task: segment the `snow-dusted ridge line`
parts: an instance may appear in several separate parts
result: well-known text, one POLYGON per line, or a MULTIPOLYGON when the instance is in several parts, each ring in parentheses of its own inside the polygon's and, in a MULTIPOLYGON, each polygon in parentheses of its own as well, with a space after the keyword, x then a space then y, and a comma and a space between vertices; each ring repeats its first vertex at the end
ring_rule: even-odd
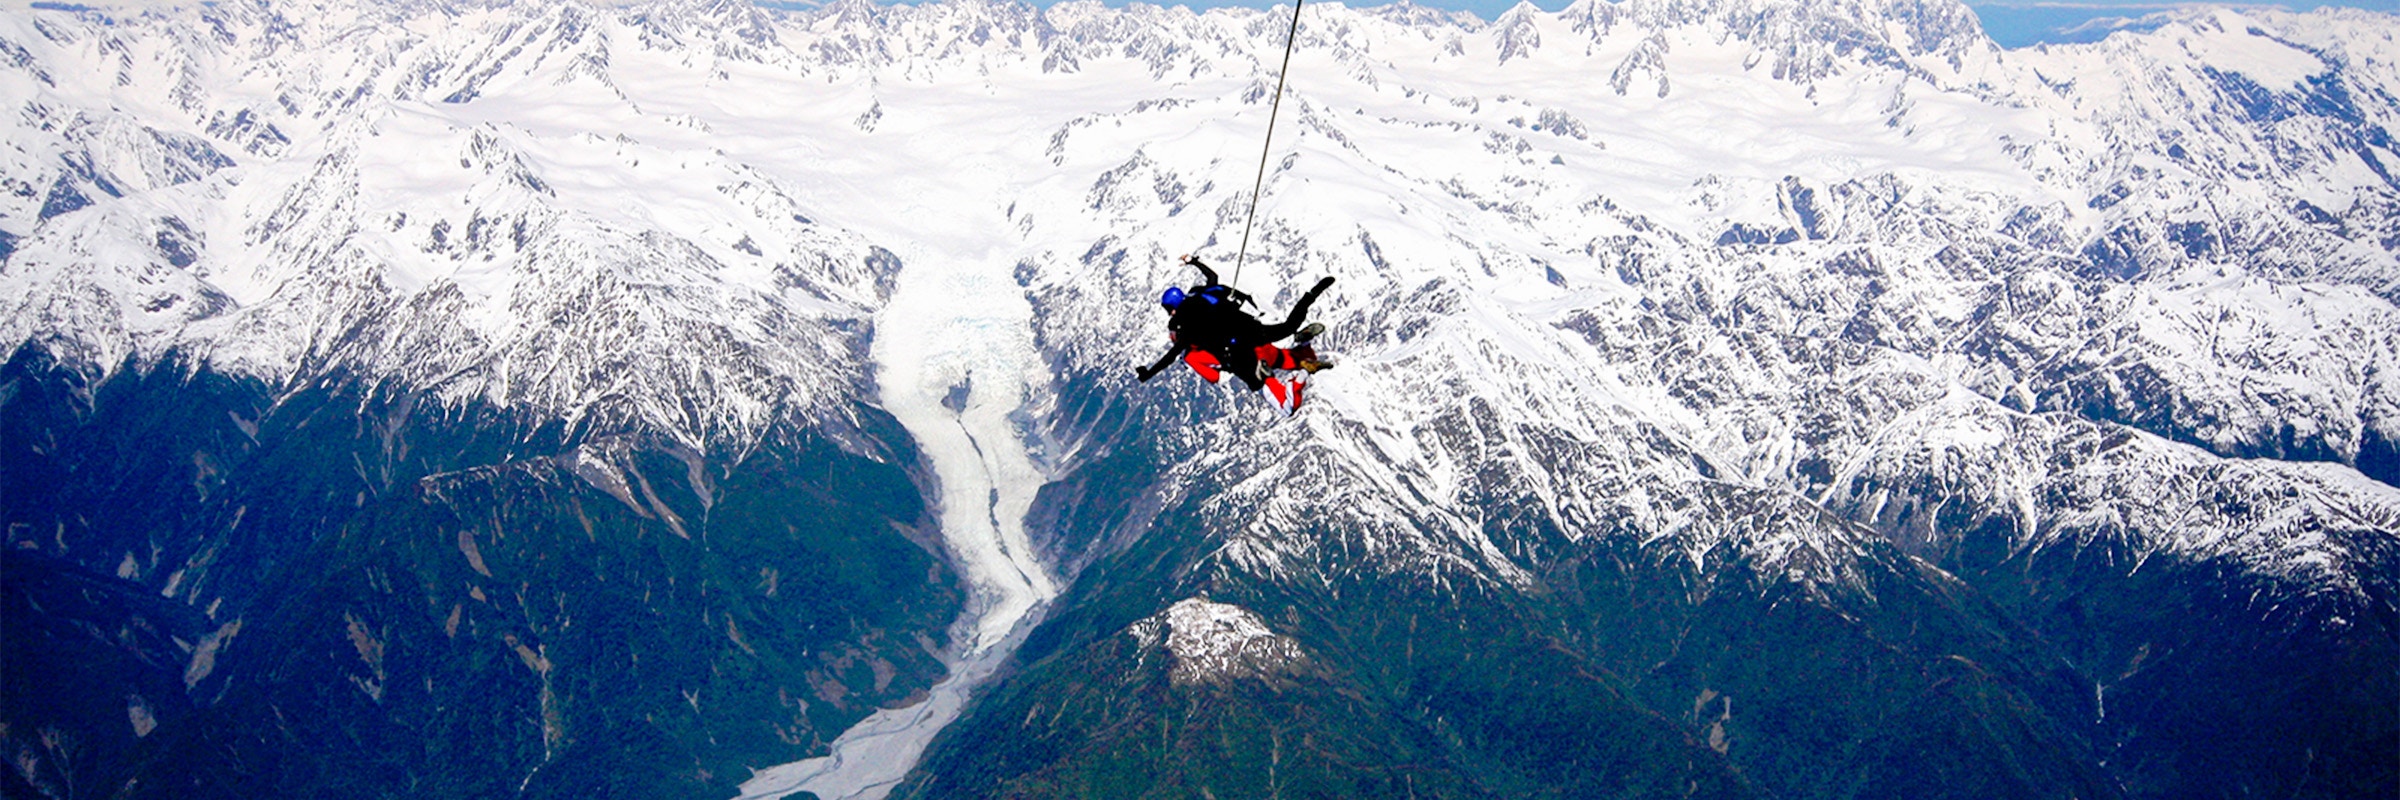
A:
MULTIPOLYGON (((1541 528, 1569 538, 1618 534, 1681 549, 1698 570, 1725 554, 1793 564, 1853 545, 1810 519, 1840 465, 1912 445, 1875 435, 1891 421, 1955 394, 2075 440, 2107 427, 2032 411, 2084 410, 2078 380, 2119 387, 2161 373, 2168 381, 2114 401, 2201 410, 2199 422, 2104 418, 2200 439, 2225 456, 2271 447, 2283 419, 2324 459, 2349 463, 2377 435, 2400 433, 2400 409, 2385 399, 2395 331, 2390 300, 2400 268, 2380 231, 2392 229, 2394 185, 2366 165, 2400 162, 2389 149, 2361 148, 2358 161, 2300 157, 2308 142, 2391 130, 2393 109, 2331 104, 2318 116, 2243 105, 2250 69, 2285 102, 2321 93, 2389 96, 2389 46, 2342 28, 2389 29, 2389 16, 2208 13, 2103 45, 1972 55, 1930 74, 1849 66, 1802 86, 1756 71, 1741 39, 1694 36, 1701 20, 1666 27, 1674 92, 1577 95, 1525 71, 1490 76, 1424 66, 1302 87, 1295 108, 1328 107, 1282 161, 1261 219, 1277 282, 1329 272, 1343 281, 1321 309, 1348 364, 1319 385, 1322 414, 1277 430, 1270 452, 1218 451, 1205 443, 1258 437, 1261 423, 1198 392, 1149 416, 1176 455, 1158 492, 1203 495, 1227 537, 1210 565, 1231 574, 1306 582, 1367 568, 1453 581, 1501 581, 1538 558, 1541 528), (1412 100, 1440 74, 1464 141, 1434 145, 1428 109, 1381 103, 1393 90, 1412 100), (2242 347, 2196 349, 2175 327, 2218 318, 2244 321, 2242 347), (2294 225, 2288 210, 2309 196, 2340 197, 2344 216, 2294 225), (1724 524, 1761 491, 1789 516, 1758 526, 1724 524), (2136 344, 2059 372, 2101 338, 2136 344), (1549 113, 1581 122, 1578 138, 1533 129, 1549 113), (1308 493, 1368 488, 1334 508, 1308 493), (2170 325, 2130 311, 2172 306, 2170 325), (2200 64, 2172 48, 2229 54, 2200 64), (2323 70, 2293 83, 2293 63, 2323 70)), ((1177 277, 1153 266, 1211 229, 1177 215, 1207 208, 1221 165, 1157 143, 1176 129, 1161 110, 1061 130, 1059 152, 1134 153, 1096 162, 1089 204, 1103 219, 1069 223, 1096 246, 1036 262, 1045 341, 1062 343, 1066 367, 1131 362, 1146 354, 1112 335, 1151 314, 1129 300, 1177 277)), ((2341 587, 2353 544, 2389 534, 2391 488, 2344 467, 2307 467, 2244 484, 2264 497, 2278 481, 2334 482, 2295 515, 2347 521, 2334 537, 2228 518, 2192 528, 2146 513, 2125 535, 2134 549, 2231 562, 2293 586, 2341 587)), ((2215 460, 2148 459, 2168 497, 2191 498, 2215 460)), ((2099 465, 2058 475, 2051 488, 2090 499, 2119 474, 2099 465)), ((2026 548, 2089 542, 2097 528, 2041 525, 2026 548)), ((1544 28, 1543 49, 1500 70, 1573 63, 1544 28)), ((2185 452, 2139 434, 2133 452, 2185 452)))
MULTIPOLYGON (((863 203, 900 164, 846 157, 954 123, 905 125, 912 108, 970 118, 1036 96, 1056 100, 1005 131, 932 156, 991 151, 996 166, 1049 164, 990 231, 1020 241, 998 264, 1022 260, 1062 310, 1044 336, 1088 364, 1140 358, 1141 296, 1176 276, 1157 264, 1207 238, 1232 203, 1232 146, 1255 131, 1270 12, 959 2, 917 6, 846 4, 794 15, 731 3, 666 3, 629 8, 234 4, 99 23, 90 15, 42 12, 4 17, 19 187, 0 215, 9 243, 0 341, 52 341, 104 369, 178 347, 221 366, 273 377, 328 363, 435 388, 440 396, 639 420, 694 443, 741 437, 863 385, 861 319, 881 306, 894 262, 876 248, 920 236, 911 209, 863 203)), ((1514 14, 1500 25, 1381 9, 1318 8, 1297 58, 1296 131, 1262 210, 1278 283, 1311 266, 1343 274, 1352 330, 1404 332, 1409 340, 1356 348, 1363 369, 1452 364, 1510 385, 1542 385, 1515 373, 1628 352, 1606 326, 1646 324, 1621 310, 1637 300, 1686 321, 1738 306, 1784 335, 1867 339, 1923 359, 1923 368, 2027 409, 2102 400, 2121 362, 2100 362, 2097 390, 2044 372, 2156 297, 2246 314, 2228 279, 2349 285, 2369 296, 2303 302, 2291 319, 2338 317, 2359 335, 2326 339, 2284 383, 2295 388, 2257 399, 2196 380, 2175 384, 2200 407, 2232 408, 2231 427, 2190 434, 2230 453, 2280 435, 2273 422, 2304 412, 2316 451, 2344 458, 2400 437, 2388 367, 2389 318, 2400 274, 2385 242, 2400 234, 2387 140, 2395 124, 2388 15, 2215 11, 2095 45, 2001 52, 1960 26, 1955 5, 1633 2, 1514 14), (1596 307, 1588 342, 1540 356, 1555 310, 1596 307), (1634 62, 1658 91, 1599 90, 1578 77, 1634 62)), ((1771 485, 1810 461, 1752 407, 1697 406, 1655 381, 1600 375, 1545 387, 1583 393, 1596 382, 1717 462, 1771 485)), ((1424 398, 1345 399, 1338 379, 1321 398, 1394 435, 1424 398)), ((1566 419, 1578 438, 1617 428, 1616 412, 1506 398, 1511 417, 1566 419)), ((2187 359, 2144 322, 2121 334, 2135 356, 2187 359)), ((2201 378, 2236 365, 2213 353, 2166 371, 2201 378)), ((1447 467, 1412 479, 1427 497, 1457 488, 1447 467)))

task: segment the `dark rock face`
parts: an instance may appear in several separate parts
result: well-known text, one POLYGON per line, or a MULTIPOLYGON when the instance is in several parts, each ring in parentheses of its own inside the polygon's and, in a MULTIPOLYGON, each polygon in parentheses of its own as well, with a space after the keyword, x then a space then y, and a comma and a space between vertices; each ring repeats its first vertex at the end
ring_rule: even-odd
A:
POLYGON ((685 796, 728 793, 755 768, 805 757, 875 708, 907 702, 945 672, 934 655, 961 600, 939 556, 893 531, 926 525, 908 441, 888 419, 862 408, 855 428, 786 429, 737 460, 692 452, 633 431, 574 431, 477 408, 443 408, 400 390, 327 379, 280 389, 170 362, 90 381, 30 346, 17 352, 0 383, 7 425, 5 611, 10 643, 5 742, 30 768, 9 775, 51 795, 210 796, 685 796))
POLYGON ((1989 502, 1937 481, 1885 487, 1892 495, 1942 499, 1872 512, 1891 538, 1919 542, 1922 555, 1975 588, 2029 637, 2051 645, 2066 662, 2108 771, 2129 795, 2146 797, 2371 796, 2400 775, 2387 753, 2400 741, 2400 690, 2387 673, 2400 658, 2396 643, 2394 544, 2388 523, 2320 510, 2322 487, 2275 481, 2258 464, 2217 465, 2187 473, 2152 465, 2143 476, 2119 473, 2102 483, 2077 480, 2144 459, 2134 435, 2120 431, 2024 449, 2056 471, 2031 492, 2031 506, 1989 502), (2191 527, 2338 541, 2334 580, 2308 573, 2264 574, 2231 547, 2208 557, 2163 552, 2140 532, 2149 525, 2133 510, 2152 503, 2187 520, 2191 527), (1902 528, 1940 532, 1929 538, 1902 528))
POLYGON ((2067 654, 2081 684, 2090 687, 2111 773, 2129 795, 2147 797, 2369 797, 2400 780, 2400 768, 2389 756, 2400 740, 2393 710, 2400 702, 2389 672, 2400 656, 2393 642, 2389 575, 2376 591, 2382 611, 2303 602, 2287 607, 2263 607, 2238 590, 2251 582, 2218 564, 2158 564, 2129 577, 2117 573, 2129 553, 2105 544, 2078 551, 2055 552, 1960 572, 2067 654), (2353 619, 2358 610, 2381 619, 2353 619))
MULTIPOLYGON (((1358 574, 1297 583, 1213 568, 1207 563, 1231 533, 1212 525, 1195 503, 1173 509, 1129 551, 1095 563, 1053 621, 1020 654, 1031 663, 943 738, 907 790, 908 796, 1262 795, 1311 787, 1329 796, 1516 797, 1531 796, 2118 796, 2114 781, 2100 766, 2090 696, 2057 650, 1993 606, 1974 589, 1838 520, 1763 493, 1730 490, 1711 500, 1716 525, 1755 515, 1797 515, 1792 524, 1820 526, 1857 549, 1804 555, 1854 577, 1835 585, 1785 579, 1787 567, 1726 549, 1695 566, 1671 540, 1643 545, 1633 530, 1577 541, 1556 531, 1527 531, 1549 553, 1528 585, 1467 587, 1358 574), (1216 683, 1180 686, 1168 677, 1179 657, 1145 641, 1142 627, 1176 598, 1197 596, 1251 610, 1306 657, 1306 667, 1281 676, 1238 675, 1216 683)), ((1328 540, 1342 536, 1331 528, 1303 528, 1328 540)))

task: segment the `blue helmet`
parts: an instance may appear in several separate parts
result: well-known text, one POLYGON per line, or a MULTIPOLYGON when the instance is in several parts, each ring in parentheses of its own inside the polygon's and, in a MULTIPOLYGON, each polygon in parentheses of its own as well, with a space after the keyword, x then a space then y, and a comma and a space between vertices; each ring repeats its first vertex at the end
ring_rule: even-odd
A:
POLYGON ((1172 310, 1178 307, 1186 298, 1186 294, 1181 287, 1170 287, 1163 292, 1160 301, 1162 306, 1167 309, 1172 310))

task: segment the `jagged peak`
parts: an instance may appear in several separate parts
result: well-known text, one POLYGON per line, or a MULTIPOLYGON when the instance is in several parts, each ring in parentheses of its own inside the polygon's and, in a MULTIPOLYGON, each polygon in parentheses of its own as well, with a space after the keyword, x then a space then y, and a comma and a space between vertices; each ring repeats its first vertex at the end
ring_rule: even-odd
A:
POLYGON ((1125 631, 1145 649, 1162 648, 1171 660, 1170 677, 1177 685, 1225 684, 1235 680, 1266 678, 1287 673, 1308 663, 1308 657, 1291 638, 1274 632, 1258 614, 1239 606, 1199 596, 1182 599, 1161 612, 1130 625, 1125 631))
POLYGON ((1410 0, 1398 0, 1387 4, 1363 6, 1352 11, 1358 15, 1409 28, 1456 28, 1464 30, 1480 29, 1487 23, 1471 12, 1449 10, 1420 5, 1410 0))

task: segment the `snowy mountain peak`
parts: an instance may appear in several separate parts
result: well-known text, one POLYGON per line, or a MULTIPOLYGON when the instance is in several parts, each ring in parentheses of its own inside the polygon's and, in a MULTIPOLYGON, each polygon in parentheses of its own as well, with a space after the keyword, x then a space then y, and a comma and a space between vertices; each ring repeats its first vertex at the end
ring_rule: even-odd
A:
POLYGON ((1269 678, 1307 663, 1307 657, 1290 638, 1275 634, 1257 614, 1238 606, 1195 597, 1177 602, 1164 611, 1129 626, 1126 631, 1146 648, 1161 647, 1172 660, 1171 678, 1176 684, 1223 683, 1243 678, 1269 678))
MULTIPOLYGON (((1559 489, 1621 469, 1817 495, 1871 440, 1771 418, 1800 361, 1826 341, 1892 355, 1855 363, 1976 391, 2023 412, 2068 411, 2200 443, 2223 455, 2300 454, 2371 466, 2400 434, 2385 395, 2382 350, 2396 278, 2391 86, 2379 15, 2216 12, 2093 46, 2000 52, 1957 3, 1632 0, 1512 11, 1490 24, 1412 6, 1309 8, 1260 221, 1260 269, 1243 279, 1282 303, 1310 273, 1343 277, 1322 312, 1362 356, 1320 391, 1325 412, 1362 426, 1318 433, 1403 497, 1474 496, 1460 439, 1428 440, 1389 456, 1417 427, 1457 425, 1561 444, 1654 429, 1665 455, 1622 454, 1599 472, 1532 458, 1522 479, 1555 524, 1598 513, 1559 489), (2357 331, 2328 339, 2276 321, 2259 335, 2297 360, 2240 367, 2294 387, 2258 398, 2209 382, 2234 355, 2196 355, 2157 300, 2357 331), (2295 307, 2243 301, 2242 276, 2308 289, 2295 307), (1664 347, 1727 371, 1669 378, 1642 364, 1664 347), (2144 415, 2163 390, 2194 414, 2144 415)), ((818 414, 865 383, 858 357, 906 259, 987 259, 1051 310, 1042 337, 1075 367, 1141 358, 1144 297, 1172 279, 1171 253, 1227 249, 1283 28, 1278 12, 958 1, 905 7, 842 2, 804 13, 694 0, 642 5, 225 5, 125 18, 42 10, 5 19, 16 160, 6 214, 10 339, 60 342, 103 370, 182 347, 266 377, 337 368, 573 417, 662 426, 684 441, 738 440, 797 407, 818 414)), ((1464 564, 1508 584, 1520 567, 1464 516, 1429 527, 1459 538, 1408 562, 1464 564)))

